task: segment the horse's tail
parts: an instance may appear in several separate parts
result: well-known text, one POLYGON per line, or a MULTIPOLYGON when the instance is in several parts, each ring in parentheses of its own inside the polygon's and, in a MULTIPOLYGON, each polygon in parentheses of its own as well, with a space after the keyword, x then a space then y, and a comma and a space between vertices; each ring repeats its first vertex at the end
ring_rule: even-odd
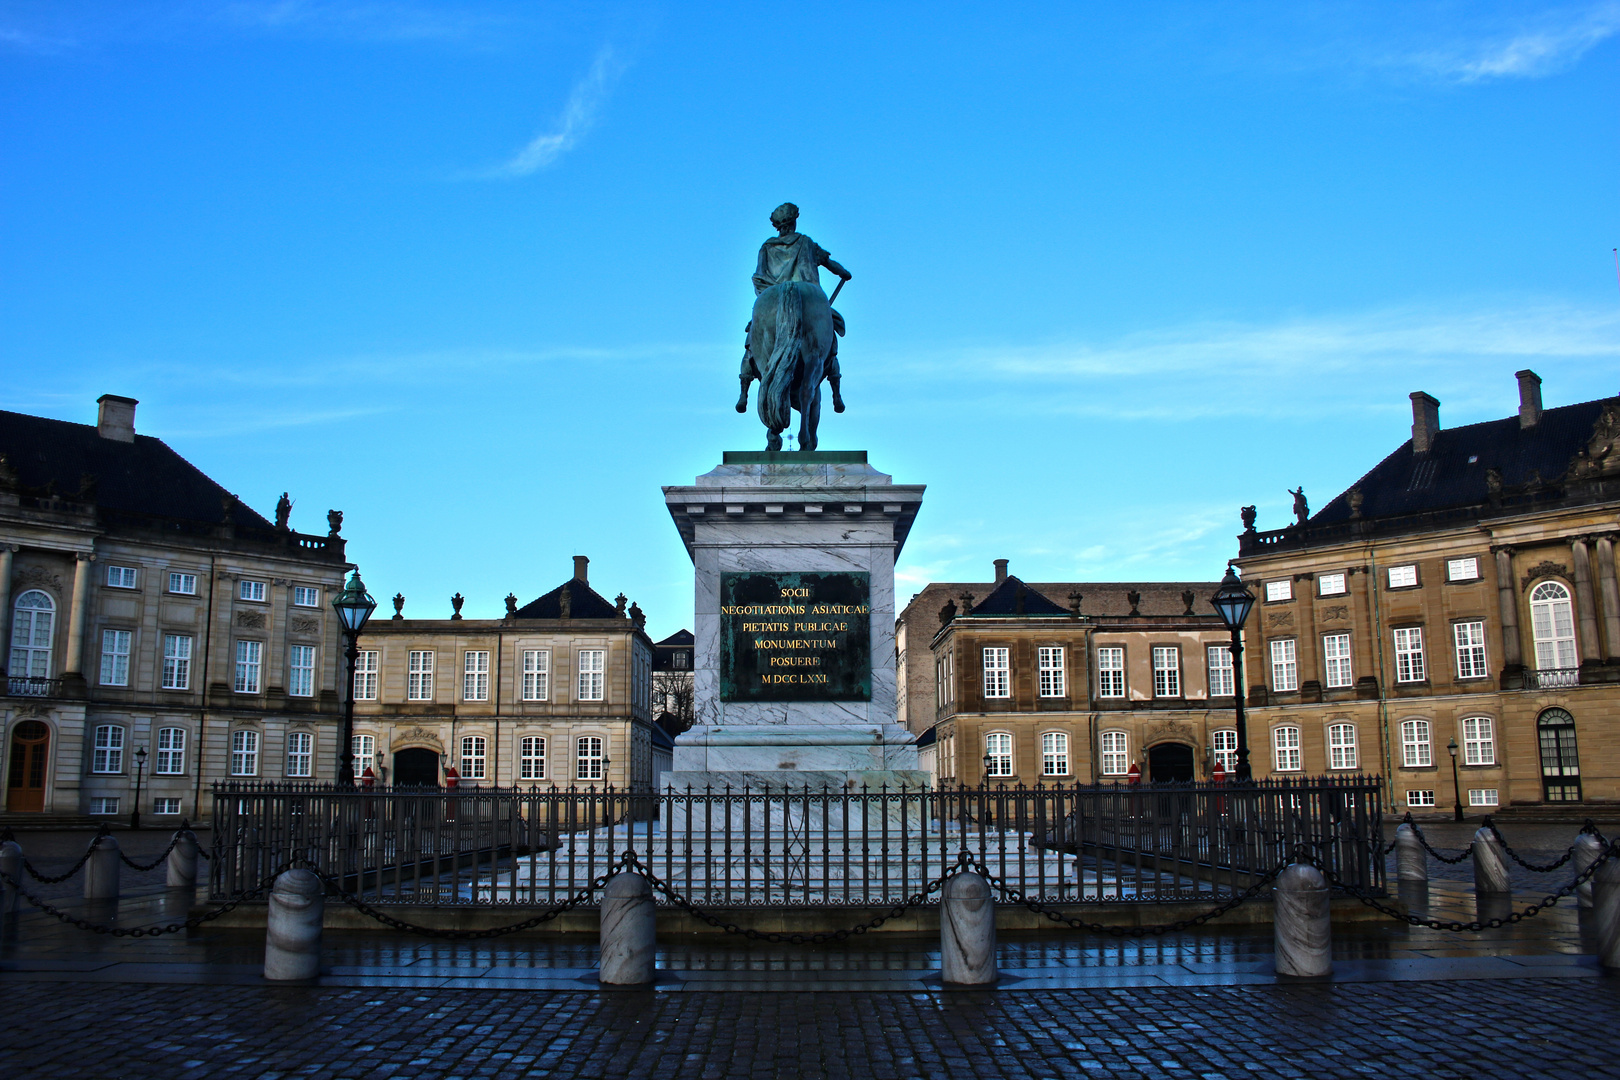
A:
POLYGON ((799 291, 790 283, 784 283, 778 290, 773 348, 762 369, 761 388, 758 397, 758 412, 761 420, 770 431, 780 431, 792 425, 792 387, 803 343, 803 307, 799 291))

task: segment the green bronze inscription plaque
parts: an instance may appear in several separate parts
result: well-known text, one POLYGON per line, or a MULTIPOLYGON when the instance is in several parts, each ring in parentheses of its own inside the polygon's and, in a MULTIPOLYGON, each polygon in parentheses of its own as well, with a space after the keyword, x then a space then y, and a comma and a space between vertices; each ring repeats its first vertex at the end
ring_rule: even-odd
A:
POLYGON ((871 701, 870 575, 865 572, 738 572, 721 574, 720 603, 720 699, 730 702, 819 701, 871 701))

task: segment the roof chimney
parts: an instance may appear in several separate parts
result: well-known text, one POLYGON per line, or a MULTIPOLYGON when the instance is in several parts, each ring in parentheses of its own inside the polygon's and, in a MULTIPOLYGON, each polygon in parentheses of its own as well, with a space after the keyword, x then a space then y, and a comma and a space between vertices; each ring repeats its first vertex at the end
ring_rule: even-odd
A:
POLYGON ((101 438, 133 444, 135 435, 134 421, 137 399, 106 394, 97 399, 99 407, 97 429, 101 438))
POLYGON ((584 584, 588 584, 588 568, 589 558, 582 555, 576 555, 573 557, 574 565, 574 579, 584 584))
POLYGON ((1008 575, 1008 566, 1009 560, 1004 558, 994 560, 995 574, 995 584, 999 584, 1005 581, 1008 575))
POLYGON ((1439 401, 1425 392, 1419 391, 1410 394, 1413 408, 1412 443, 1414 454, 1427 454, 1432 447, 1440 427, 1438 413, 1439 401))
POLYGON ((1541 379, 1534 371, 1527 369, 1516 372, 1520 397, 1519 416, 1521 429, 1531 428, 1539 422, 1542 414, 1541 379))

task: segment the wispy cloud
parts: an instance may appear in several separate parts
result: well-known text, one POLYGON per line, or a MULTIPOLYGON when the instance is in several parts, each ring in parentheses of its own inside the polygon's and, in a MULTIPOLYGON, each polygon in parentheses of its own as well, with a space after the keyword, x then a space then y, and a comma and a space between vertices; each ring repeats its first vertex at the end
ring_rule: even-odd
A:
POLYGON ((597 54, 588 72, 573 86, 555 128, 536 137, 506 163, 477 175, 486 178, 510 178, 526 176, 549 166, 574 147, 594 125, 601 109, 624 67, 610 46, 604 46, 597 54))
POLYGON ((0 50, 30 53, 40 55, 57 55, 74 47, 77 43, 71 39, 36 33, 10 27, 0 27, 0 50))
POLYGON ((502 19, 455 4, 428 5, 390 0, 238 0, 223 7, 219 14, 223 20, 246 28, 385 41, 467 40, 501 23, 502 19))
POLYGON ((1609 2, 1580 9, 1566 9, 1542 16, 1534 24, 1452 43, 1445 46, 1392 55, 1387 62, 1394 66, 1410 68, 1433 78, 1460 84, 1478 83, 1497 79, 1540 78, 1561 72, 1577 63, 1590 49, 1620 32, 1620 3, 1609 2))

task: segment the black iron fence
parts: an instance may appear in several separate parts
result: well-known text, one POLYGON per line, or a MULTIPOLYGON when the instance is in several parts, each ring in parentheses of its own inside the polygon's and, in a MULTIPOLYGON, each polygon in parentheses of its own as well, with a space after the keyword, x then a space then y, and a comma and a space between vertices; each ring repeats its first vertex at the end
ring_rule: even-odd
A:
POLYGON ((1248 786, 1172 784, 1010 787, 936 790, 819 791, 762 789, 642 792, 578 789, 337 789, 327 785, 216 784, 210 890, 216 899, 265 886, 281 868, 302 859, 372 903, 453 906, 550 906, 569 899, 633 849, 650 869, 693 903, 719 907, 867 907, 897 903, 949 872, 964 851, 1030 898, 1053 902, 1217 900, 1238 894, 1304 847, 1346 882, 1379 894, 1384 888, 1381 788, 1376 778, 1262 781, 1248 786))

